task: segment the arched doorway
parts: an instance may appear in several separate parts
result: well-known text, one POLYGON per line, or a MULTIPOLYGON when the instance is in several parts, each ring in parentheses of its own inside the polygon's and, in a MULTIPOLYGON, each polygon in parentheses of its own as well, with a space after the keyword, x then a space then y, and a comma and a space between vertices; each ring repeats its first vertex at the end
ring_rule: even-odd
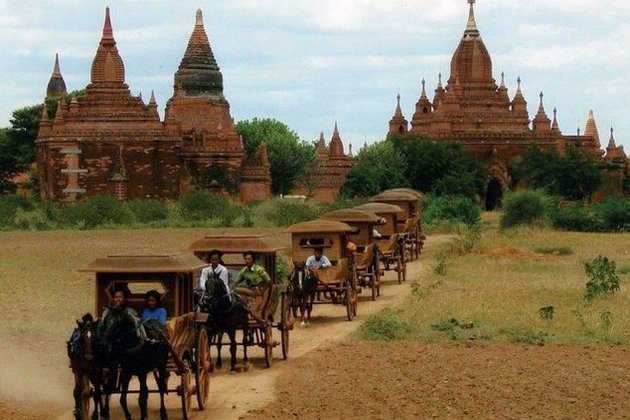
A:
POLYGON ((492 178, 489 182, 487 188, 485 202, 485 208, 487 211, 491 211, 498 207, 501 203, 503 192, 502 186, 500 181, 496 178, 492 178))

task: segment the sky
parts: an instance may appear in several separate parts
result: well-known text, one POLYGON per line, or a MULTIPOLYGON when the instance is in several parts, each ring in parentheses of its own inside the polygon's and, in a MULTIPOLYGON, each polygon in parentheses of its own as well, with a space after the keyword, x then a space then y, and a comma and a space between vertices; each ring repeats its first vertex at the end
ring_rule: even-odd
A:
MULTIPOLYGON (((166 102, 173 92, 173 78, 192 32, 197 7, 203 10, 206 31, 224 78, 224 91, 235 120, 272 117, 285 123, 305 141, 314 141, 322 130, 329 140, 336 120, 346 148, 350 141, 355 148, 384 138, 399 92, 404 115, 410 120, 419 95, 421 78, 425 78, 431 99, 440 70, 445 81, 449 77, 450 59, 464 31, 468 15, 468 0, 108 0, 0 0, 0 126, 8 126, 13 109, 42 102, 57 51, 60 55, 61 70, 69 90, 83 89, 89 82, 91 64, 101 35, 105 7, 109 5, 117 46, 125 64, 126 80, 133 94, 142 93, 146 101, 154 89, 162 117, 166 102)), ((622 0, 477 0, 475 7, 476 21, 493 61, 493 74, 498 81, 503 71, 511 98, 515 93, 517 76, 522 77, 522 87, 532 119, 542 90, 548 116, 556 106, 562 133, 574 135, 579 126, 583 131, 588 110, 593 108, 603 146, 607 144, 612 124, 617 142, 630 151, 630 55, 630 2, 622 0)))

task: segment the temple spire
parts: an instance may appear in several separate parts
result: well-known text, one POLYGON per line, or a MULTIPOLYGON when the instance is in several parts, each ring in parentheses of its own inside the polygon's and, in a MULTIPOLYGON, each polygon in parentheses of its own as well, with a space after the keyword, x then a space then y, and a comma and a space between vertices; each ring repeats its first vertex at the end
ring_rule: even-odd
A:
POLYGON ((542 91, 541 91, 539 95, 540 100, 538 110, 539 113, 545 113, 543 102, 543 99, 544 95, 542 91))
POLYGON ((397 104, 394 116, 403 116, 402 111, 400 104, 400 101, 401 97, 399 93, 397 96, 397 104))
POLYGON ((474 6, 475 0, 468 0, 469 5, 470 3, 469 11, 469 15, 466 29, 464 35, 475 36, 479 36, 479 32, 476 23, 474 13, 474 6))
POLYGON ((426 99, 427 97, 426 93, 425 86, 426 83, 424 78, 422 78, 421 85, 422 83, 421 94, 421 99, 426 99))
POLYGON ((552 130, 552 131, 556 132, 560 132, 559 125, 557 119, 557 108, 555 107, 554 106, 553 113, 552 130))
POLYGON ((115 43, 113 35, 113 31, 110 16, 110 11, 109 7, 106 7, 105 21, 104 22, 102 37, 102 41, 113 41, 115 45, 115 43))
POLYGON ((501 74, 501 79, 500 86, 501 88, 505 88, 505 74, 503 71, 501 74))
POLYGON ((202 10, 201 9, 197 9, 196 12, 196 21, 195 26, 199 26, 203 27, 204 26, 202 10))
POLYGON ((616 142, 614 138, 614 129, 611 125, 610 132, 610 136, 607 148, 608 149, 616 148, 616 142))
POLYGON ((47 86, 46 97, 49 98, 53 98, 65 95, 67 92, 65 82, 61 73, 59 61, 59 57, 58 52, 55 57, 53 72, 47 86))
POLYGON ((517 78, 517 88, 516 95, 518 95, 522 96, 521 85, 521 79, 519 75, 517 78))
POLYGON ((442 89, 443 88, 442 83, 442 76, 441 72, 439 73, 438 74, 438 83, 437 87, 438 89, 442 89))

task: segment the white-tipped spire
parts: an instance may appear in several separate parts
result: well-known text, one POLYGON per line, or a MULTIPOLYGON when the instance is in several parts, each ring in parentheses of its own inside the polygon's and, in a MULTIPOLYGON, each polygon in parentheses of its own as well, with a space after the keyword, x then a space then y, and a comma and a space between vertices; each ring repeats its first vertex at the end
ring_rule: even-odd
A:
POLYGON ((202 10, 201 9, 197 9, 196 14, 196 21, 195 25, 198 26, 204 26, 202 10))
POLYGON ((479 35, 479 32, 476 23, 474 13, 474 8, 473 6, 475 2, 475 0, 467 0, 470 5, 469 12, 469 16, 466 29, 465 31, 465 35, 479 35))

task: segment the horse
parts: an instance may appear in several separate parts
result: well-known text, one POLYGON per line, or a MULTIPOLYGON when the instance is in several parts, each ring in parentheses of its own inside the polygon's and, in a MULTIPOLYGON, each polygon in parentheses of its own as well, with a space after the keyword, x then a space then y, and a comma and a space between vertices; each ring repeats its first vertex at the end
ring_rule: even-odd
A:
POLYGON ((162 332, 155 335, 157 339, 149 340, 139 319, 126 308, 111 307, 103 314, 103 330, 102 339, 108 349, 108 361, 110 365, 110 373, 114 379, 119 365, 121 369, 120 381, 121 387, 120 403, 127 420, 132 418, 127 405, 127 397, 130 381, 133 376, 137 377, 140 385, 139 398, 139 404, 142 420, 148 419, 148 409, 147 404, 149 391, 147 384, 147 377, 149 373, 157 370, 155 377, 160 397, 160 418, 164 420, 168 418, 164 400, 167 389, 168 374, 166 369, 169 356, 169 346, 162 332))
POLYGON ((209 276, 205 286, 205 291, 200 302, 200 311, 208 313, 207 327, 211 335, 217 336, 217 351, 216 366, 219 370, 222 366, 221 350, 223 333, 226 333, 230 340, 231 372, 236 372, 236 353, 237 349, 236 334, 237 329, 242 328, 243 330, 244 363, 248 364, 247 347, 247 341, 249 338, 249 312, 242 297, 227 289, 223 281, 217 276, 209 276))
POLYGON ((94 319, 90 313, 85 313, 81 320, 76 321, 77 325, 67 343, 67 352, 75 381, 73 393, 75 404, 73 413, 75 420, 86 420, 89 409, 90 397, 93 397, 94 407, 91 418, 97 420, 100 414, 103 418, 109 418, 109 409, 108 398, 103 399, 102 387, 103 361, 98 352, 97 337, 98 320, 94 319))
POLYGON ((304 262, 297 262, 290 276, 290 281, 292 289, 292 305, 294 314, 297 318, 296 308, 300 309, 301 328, 304 328, 311 324, 311 313, 317 289, 318 280, 315 274, 308 268, 304 262))

